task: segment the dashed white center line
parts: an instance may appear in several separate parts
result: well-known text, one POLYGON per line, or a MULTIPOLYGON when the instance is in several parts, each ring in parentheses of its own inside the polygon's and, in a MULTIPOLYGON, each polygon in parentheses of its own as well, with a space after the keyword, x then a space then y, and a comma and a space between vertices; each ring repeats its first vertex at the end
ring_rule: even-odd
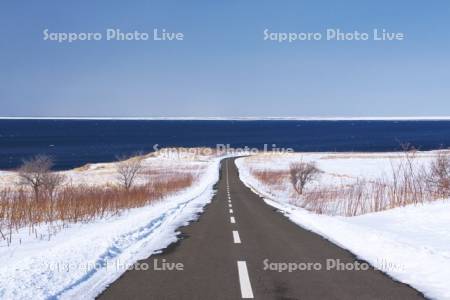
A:
POLYGON ((235 244, 240 244, 241 242, 240 237, 238 231, 234 231, 232 232, 233 234, 233 239, 235 244))
MULTIPOLYGON (((252 289, 248 272, 247 266, 245 261, 237 261, 239 279, 242 299, 250 299, 254 298, 252 289)), ((230 189, 229 185, 228 168, 228 162, 226 162, 226 185, 229 207, 229 213, 233 215, 233 211, 231 201, 230 189)), ((235 244, 241 244, 241 240, 238 231, 232 230, 233 240, 235 244)), ((230 223, 235 224, 236 221, 234 216, 230 216, 230 223)))
POLYGON ((237 261, 238 270, 240 286, 241 290, 241 297, 245 299, 254 298, 251 285, 246 263, 245 261, 237 261))

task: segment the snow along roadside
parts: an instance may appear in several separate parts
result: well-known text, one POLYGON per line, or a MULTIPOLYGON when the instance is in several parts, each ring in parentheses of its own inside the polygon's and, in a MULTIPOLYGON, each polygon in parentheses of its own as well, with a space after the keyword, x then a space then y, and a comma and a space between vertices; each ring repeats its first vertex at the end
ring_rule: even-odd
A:
POLYGON ((235 159, 240 179, 244 184, 262 197, 266 203, 278 209, 294 223, 306 229, 321 235, 335 244, 352 252, 359 258, 368 262, 378 269, 399 281, 410 285, 421 292, 427 297, 435 299, 450 299, 450 286, 448 282, 450 278, 450 227, 450 200, 439 201, 422 205, 405 207, 353 217, 335 217, 315 214, 298 207, 291 205, 282 199, 277 199, 275 195, 270 195, 268 190, 251 176, 242 159, 235 159))
POLYGON ((26 229, 21 233, 23 241, 21 245, 0 249, 0 299, 38 299, 59 298, 63 299, 74 298, 93 299, 126 271, 126 267, 159 251, 177 240, 178 228, 196 219, 203 210, 204 206, 210 202, 215 192, 212 187, 218 181, 221 157, 212 161, 199 183, 181 193, 149 206, 133 209, 118 216, 99 220, 86 224, 74 224, 64 229, 48 241, 30 238, 26 229))

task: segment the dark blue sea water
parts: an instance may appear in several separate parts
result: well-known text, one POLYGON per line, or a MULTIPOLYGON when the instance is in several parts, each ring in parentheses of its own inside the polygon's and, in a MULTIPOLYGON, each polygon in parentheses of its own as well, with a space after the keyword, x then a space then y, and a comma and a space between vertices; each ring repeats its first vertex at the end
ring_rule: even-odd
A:
POLYGON ((141 150, 147 152, 152 151, 154 143, 164 146, 209 146, 214 147, 218 144, 229 144, 233 147, 242 147, 263 148, 265 144, 275 144, 279 147, 292 148, 297 151, 388 151, 399 150, 402 143, 409 143, 423 150, 427 150, 450 146, 450 121, 181 121, 129 120, 0 120, 0 169, 9 169, 17 167, 23 159, 38 154, 50 154, 55 160, 57 169, 71 168, 91 162, 102 162, 114 160, 116 156, 141 150))

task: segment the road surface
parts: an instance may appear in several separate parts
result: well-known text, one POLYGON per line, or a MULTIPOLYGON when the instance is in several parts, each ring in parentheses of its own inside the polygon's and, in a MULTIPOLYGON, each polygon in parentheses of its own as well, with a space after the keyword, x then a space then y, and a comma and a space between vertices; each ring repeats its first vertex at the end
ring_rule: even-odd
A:
POLYGON ((346 270, 327 269, 327 260, 332 259, 336 262, 355 264, 355 257, 349 252, 340 248, 317 235, 299 227, 268 205, 240 181, 233 159, 227 159, 222 162, 221 175, 217 187, 217 194, 196 222, 180 229, 183 239, 164 250, 162 254, 153 256, 141 262, 149 266, 148 270, 129 270, 98 297, 102 299, 246 299, 423 299, 423 296, 409 286, 397 282, 380 272, 372 269, 352 271, 346 270), (279 266, 272 263, 296 263, 307 270, 285 271, 279 272, 279 266), (179 270, 166 270, 175 267, 176 263, 179 270), (272 270, 266 268, 270 262, 272 270))

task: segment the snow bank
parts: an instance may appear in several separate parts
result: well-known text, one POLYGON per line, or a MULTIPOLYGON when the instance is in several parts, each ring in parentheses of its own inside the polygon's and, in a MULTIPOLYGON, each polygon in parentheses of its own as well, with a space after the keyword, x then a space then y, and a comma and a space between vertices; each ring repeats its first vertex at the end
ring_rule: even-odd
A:
MULTIPOLYGON (((278 209, 292 221, 302 227, 321 235, 341 247, 349 250, 359 258, 368 262, 397 280, 408 284, 422 292, 428 297, 438 299, 450 299, 450 247, 450 200, 440 201, 414 206, 410 206, 354 217, 346 217, 319 215, 310 212, 290 204, 288 200, 278 193, 274 193, 267 187, 262 185, 250 175, 249 164, 245 157, 236 160, 241 180, 248 186, 265 198, 265 202, 278 209)), ((338 168, 339 162, 328 162, 333 166, 333 170, 350 174, 359 173, 357 161, 352 159, 350 163, 354 168, 342 169, 338 168)), ((270 168, 280 168, 280 161, 270 166, 265 165, 270 168)), ((372 161, 370 165, 375 166, 376 162, 372 161)), ((362 170, 368 165, 361 165, 362 170)))
MULTIPOLYGON (((127 211, 118 216, 111 217, 86 224, 73 224, 57 233, 49 240, 36 239, 25 229, 21 230, 15 238, 22 243, 0 248, 0 299, 8 299, 93 298, 126 271, 126 267, 166 247, 177 240, 177 228, 197 218, 197 216, 210 201, 214 193, 213 186, 219 178, 220 158, 210 158, 205 169, 196 185, 180 193, 152 205, 127 211)), ((104 164, 86 168, 92 171, 105 170, 104 164)), ((107 171, 106 180, 112 175, 107 171)), ((111 169, 107 163, 106 169, 111 169)))

